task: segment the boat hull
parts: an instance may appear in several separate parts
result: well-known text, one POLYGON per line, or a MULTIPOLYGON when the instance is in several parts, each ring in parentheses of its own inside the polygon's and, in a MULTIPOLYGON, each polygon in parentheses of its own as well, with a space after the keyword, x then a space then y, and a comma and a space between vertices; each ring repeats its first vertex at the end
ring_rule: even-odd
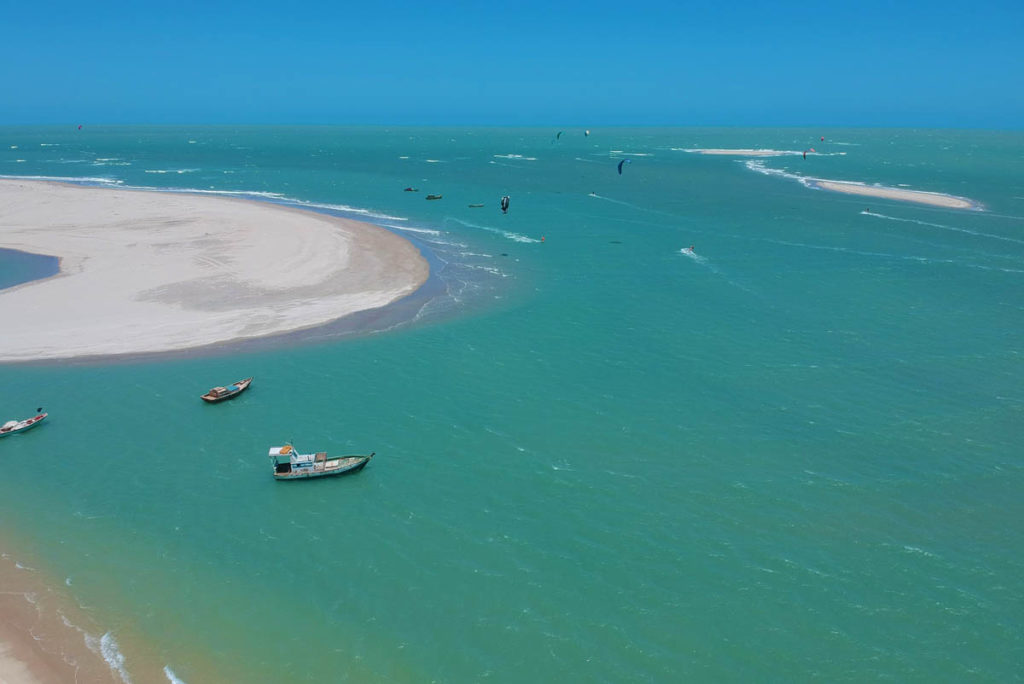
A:
POLYGON ((48 415, 48 413, 43 413, 24 421, 20 421, 17 425, 10 429, 5 431, 0 431, 0 438, 15 434, 20 434, 40 425, 48 415))
POLYGON ((227 394, 217 395, 212 394, 212 391, 200 396, 200 398, 207 403, 217 403, 235 398, 247 389, 251 384, 254 378, 250 377, 242 381, 235 383, 238 389, 227 394))
POLYGON ((309 468, 293 469, 287 472, 279 472, 275 471, 273 474, 276 480, 300 480, 323 477, 330 477, 354 473, 359 471, 365 467, 373 455, 361 457, 347 457, 353 459, 352 463, 331 468, 326 466, 322 468, 309 468))

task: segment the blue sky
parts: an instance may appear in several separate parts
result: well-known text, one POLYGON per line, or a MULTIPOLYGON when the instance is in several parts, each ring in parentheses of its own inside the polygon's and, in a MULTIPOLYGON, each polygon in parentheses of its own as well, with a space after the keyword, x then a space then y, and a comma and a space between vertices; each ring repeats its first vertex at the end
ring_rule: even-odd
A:
POLYGON ((377 1, 348 6, 338 2, 161 3, 19 2, 0 0, 3 40, 0 44, 0 124, 71 123, 263 123, 575 125, 871 125, 1021 128, 1024 116, 1024 2, 703 2, 689 7, 677 2, 541 2, 499 3, 377 1))

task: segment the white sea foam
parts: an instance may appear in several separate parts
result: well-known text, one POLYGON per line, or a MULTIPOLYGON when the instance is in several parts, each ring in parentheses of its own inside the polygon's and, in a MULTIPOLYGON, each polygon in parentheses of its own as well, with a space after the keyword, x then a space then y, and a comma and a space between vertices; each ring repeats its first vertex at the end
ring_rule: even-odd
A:
POLYGON ((60 144, 58 143, 40 143, 40 146, 43 147, 60 146, 60 144))
POLYGON ((433 159, 425 159, 424 161, 428 163, 441 163, 441 160, 433 159))
MULTIPOLYGON (((765 175, 781 177, 797 181, 806 187, 817 190, 829 189, 821 187, 821 183, 832 183, 891 191, 933 196, 939 198, 951 198, 969 203, 972 208, 980 211, 981 207, 975 202, 967 198, 958 197, 939 192, 916 190, 904 190, 878 184, 870 184, 860 181, 854 181, 819 178, 788 172, 784 170, 766 167, 762 160, 748 160, 743 163, 748 169, 765 175)), ((879 199, 889 199, 897 201, 916 201, 910 198, 886 197, 879 197, 879 199)))
POLYGON ((407 160, 411 157, 407 156, 399 156, 399 159, 406 160, 407 160))
POLYGON ((14 161, 17 163, 23 163, 27 161, 26 159, 15 159, 14 161))
POLYGON ((680 248, 679 253, 701 264, 707 264, 707 258, 701 255, 696 254, 691 248, 687 247, 688 248, 680 248))
POLYGON ((178 677, 169 666, 164 666, 163 671, 168 680, 172 684, 186 684, 185 681, 178 677))
POLYGON ((85 640, 88 647, 95 652, 99 653, 107 663, 111 670, 126 684, 131 684, 131 679, 125 668, 125 657, 120 651, 116 641, 111 633, 107 632, 98 641, 93 637, 87 634, 85 636, 85 640))
POLYGON ((10 149, 18 149, 18 145, 12 145, 11 144, 10 149))
POLYGON ((198 172, 201 169, 191 168, 187 168, 183 169, 146 169, 144 173, 155 174, 181 174, 198 172))
POLYGON ((912 219, 891 216, 867 210, 863 210, 859 214, 876 218, 894 221, 911 223, 928 227, 932 227, 957 232, 1009 242, 1021 244, 1024 244, 1024 240, 970 230, 965 228, 912 219))
POLYGON ((426 234, 434 236, 440 236, 441 232, 437 230, 407 226, 386 225, 385 227, 393 228, 394 229, 409 232, 426 234))
POLYGON ((653 156, 653 153, 628 152, 620 150, 612 150, 609 154, 614 157, 644 157, 653 156))
POLYGON ((339 204, 320 203, 282 197, 283 200, 291 204, 308 207, 328 209, 380 219, 394 221, 407 221, 407 218, 382 213, 371 210, 339 204))
POLYGON ((537 157, 529 157, 522 155, 521 154, 509 154, 496 154, 491 156, 498 158, 513 160, 532 161, 537 161, 537 157))
POLYGON ((510 276, 507 274, 495 267, 482 265, 464 264, 463 267, 469 269, 483 271, 499 277, 506 278, 510 276))
POLYGON ((928 557, 936 557, 936 554, 926 551, 918 547, 909 545, 904 545, 903 548, 906 552, 916 554, 922 555, 928 557))
POLYGON ((804 150, 747 149, 696 148, 678 148, 674 147, 670 150, 712 156, 760 157, 797 156, 815 156, 819 157, 846 156, 847 152, 817 152, 810 149, 804 150))
POLYGON ((321 203, 287 197, 280 193, 265 191, 221 190, 179 187, 164 188, 147 186, 125 185, 123 180, 103 177, 80 177, 8 175, 0 174, 0 179, 52 181, 108 185, 126 189, 159 192, 173 192, 216 195, 245 198, 258 198, 272 200, 295 206, 325 209, 390 221, 408 221, 406 217, 395 216, 367 209, 340 204, 321 203))
POLYGON ((510 231, 508 231, 494 227, 475 224, 456 218, 445 218, 446 221, 450 220, 468 227, 495 233, 515 242, 528 243, 537 243, 542 242, 538 239, 532 238, 510 231))
POLYGON ((803 151, 783 150, 779 150, 764 148, 738 149, 714 148, 684 148, 672 147, 671 151, 678 151, 696 154, 711 155, 736 156, 772 156, 795 155, 802 155, 803 151))
POLYGON ((191 139, 186 142, 189 144, 196 144, 197 141, 193 139, 191 139))

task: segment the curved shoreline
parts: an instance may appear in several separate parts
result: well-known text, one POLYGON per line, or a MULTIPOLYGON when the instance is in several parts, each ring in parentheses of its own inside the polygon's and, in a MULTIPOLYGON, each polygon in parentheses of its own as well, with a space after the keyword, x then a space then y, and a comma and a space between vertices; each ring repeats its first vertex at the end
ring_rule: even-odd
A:
POLYGON ((414 293, 429 278, 429 264, 411 242, 379 226, 277 204, 232 197, 126 189, 99 188, 31 180, 0 179, 0 246, 40 254, 60 255, 60 273, 0 291, 0 317, 6 322, 0 362, 20 362, 172 352, 299 331, 328 324, 352 314, 380 308, 414 293))

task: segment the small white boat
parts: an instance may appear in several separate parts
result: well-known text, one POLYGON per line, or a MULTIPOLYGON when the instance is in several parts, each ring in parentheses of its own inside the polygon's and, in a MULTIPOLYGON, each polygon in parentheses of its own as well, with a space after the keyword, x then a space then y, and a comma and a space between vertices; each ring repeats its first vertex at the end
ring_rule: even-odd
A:
POLYGON ((269 455, 273 462, 273 474, 276 480, 291 480, 339 475, 356 472, 362 469, 375 454, 328 457, 324 451, 313 454, 299 454, 291 444, 279 447, 272 447, 269 451, 269 455))
POLYGON ((28 430, 40 424, 48 415, 48 413, 41 413, 31 418, 19 421, 15 420, 8 421, 0 427, 0 437, 2 437, 28 430))

